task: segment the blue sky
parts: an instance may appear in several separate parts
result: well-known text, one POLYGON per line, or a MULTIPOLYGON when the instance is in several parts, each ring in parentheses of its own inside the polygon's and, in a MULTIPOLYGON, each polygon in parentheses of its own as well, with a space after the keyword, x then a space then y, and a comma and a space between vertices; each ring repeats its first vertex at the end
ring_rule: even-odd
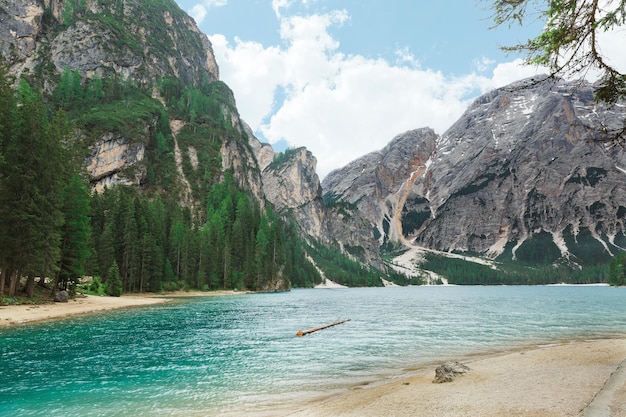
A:
POLYGON ((211 40, 220 70, 220 77, 234 92, 241 115, 262 141, 272 143, 277 150, 289 146, 306 146, 318 158, 318 173, 321 179, 329 172, 366 153, 380 149, 396 135, 408 130, 428 126, 441 135, 479 94, 543 70, 523 66, 519 57, 505 54, 499 47, 525 41, 541 32, 542 22, 538 20, 524 26, 492 28, 489 0, 176 0, 180 7, 196 19, 199 27, 211 40))

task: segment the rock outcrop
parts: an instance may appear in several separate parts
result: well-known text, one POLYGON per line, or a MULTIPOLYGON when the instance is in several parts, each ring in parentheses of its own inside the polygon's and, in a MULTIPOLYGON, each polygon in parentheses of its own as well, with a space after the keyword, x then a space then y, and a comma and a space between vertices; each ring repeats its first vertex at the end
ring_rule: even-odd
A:
POLYGON ((91 178, 92 186, 96 192, 102 192, 106 187, 110 188, 113 184, 135 185, 139 185, 142 179, 145 175, 145 165, 139 164, 144 160, 145 146, 143 143, 130 143, 129 139, 122 135, 106 134, 91 147, 91 154, 87 159, 88 163, 86 168, 91 178))
POLYGON ((452 382, 455 378, 468 372, 470 368, 463 364, 457 361, 453 362, 447 362, 439 366, 435 370, 435 377, 432 383, 439 383, 452 382))
MULTIPOLYGON (((385 269, 371 225, 357 210, 349 207, 325 205, 322 196, 322 188, 316 172, 316 159, 305 147, 286 151, 280 158, 268 164, 262 172, 263 190, 268 201, 280 212, 287 213, 295 220, 303 235, 311 237, 323 244, 336 248, 346 255, 379 269, 385 269)), ((257 151, 257 159, 263 158, 264 146, 252 145, 257 151)))
POLYGON ((131 79, 139 83, 150 82, 164 76, 178 77, 187 84, 198 85, 206 80, 215 81, 220 77, 210 41, 200 32, 192 18, 185 13, 173 2, 163 4, 163 8, 136 0, 127 0, 106 6, 101 2, 90 0, 80 3, 55 0, 21 0, 3 3, 0 12, 0 50, 16 75, 41 75, 41 71, 49 71, 52 63, 57 73, 67 68, 78 71, 84 78, 101 77, 115 74, 123 79, 131 79))
POLYGON ((380 237, 380 244, 384 241, 384 237, 397 241, 403 239, 402 227, 400 223, 405 207, 413 203, 412 188, 416 180, 423 176, 427 169, 439 138, 431 128, 424 128, 410 131, 397 136, 382 150, 368 154, 352 162, 345 167, 332 172, 323 180, 324 197, 327 202, 341 201, 350 203, 356 206, 361 214, 375 226, 380 237))

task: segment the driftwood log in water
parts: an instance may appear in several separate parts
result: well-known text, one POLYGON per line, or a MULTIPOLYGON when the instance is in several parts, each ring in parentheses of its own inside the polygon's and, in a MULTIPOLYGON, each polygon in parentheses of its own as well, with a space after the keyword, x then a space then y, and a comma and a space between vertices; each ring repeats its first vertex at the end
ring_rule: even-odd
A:
POLYGON ((321 330, 331 327, 350 321, 350 319, 345 319, 347 320, 343 320, 335 322, 325 325, 317 327, 302 331, 298 331, 296 335, 298 336, 302 336, 321 330))

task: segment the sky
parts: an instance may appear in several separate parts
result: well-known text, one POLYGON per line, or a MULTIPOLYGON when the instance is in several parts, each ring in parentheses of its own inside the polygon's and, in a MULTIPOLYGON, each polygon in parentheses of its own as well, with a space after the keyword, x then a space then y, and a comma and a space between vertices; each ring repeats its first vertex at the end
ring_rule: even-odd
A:
POLYGON ((240 115, 262 142, 270 143, 278 151, 291 147, 305 146, 317 159, 317 172, 321 180, 330 172, 367 153, 381 149, 397 135, 412 129, 431 126, 440 135, 455 122, 476 97, 490 90, 539 73, 546 73, 544 69, 525 66, 521 57, 504 53, 500 47, 523 42, 540 34, 543 23, 537 14, 522 26, 493 28, 490 0, 176 0, 179 6, 193 17, 201 30, 211 41, 220 71, 220 78, 233 90, 240 115))

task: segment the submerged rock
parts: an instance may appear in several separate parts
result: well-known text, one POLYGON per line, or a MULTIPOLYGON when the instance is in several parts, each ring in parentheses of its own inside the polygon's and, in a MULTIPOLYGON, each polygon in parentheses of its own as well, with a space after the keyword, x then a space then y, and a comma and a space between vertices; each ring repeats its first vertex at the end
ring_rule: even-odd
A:
POLYGON ((432 383, 439 383, 450 382, 455 379, 458 375, 462 375, 470 370, 470 368, 463 364, 457 361, 453 362, 447 362, 437 367, 435 371, 435 378, 432 383))

